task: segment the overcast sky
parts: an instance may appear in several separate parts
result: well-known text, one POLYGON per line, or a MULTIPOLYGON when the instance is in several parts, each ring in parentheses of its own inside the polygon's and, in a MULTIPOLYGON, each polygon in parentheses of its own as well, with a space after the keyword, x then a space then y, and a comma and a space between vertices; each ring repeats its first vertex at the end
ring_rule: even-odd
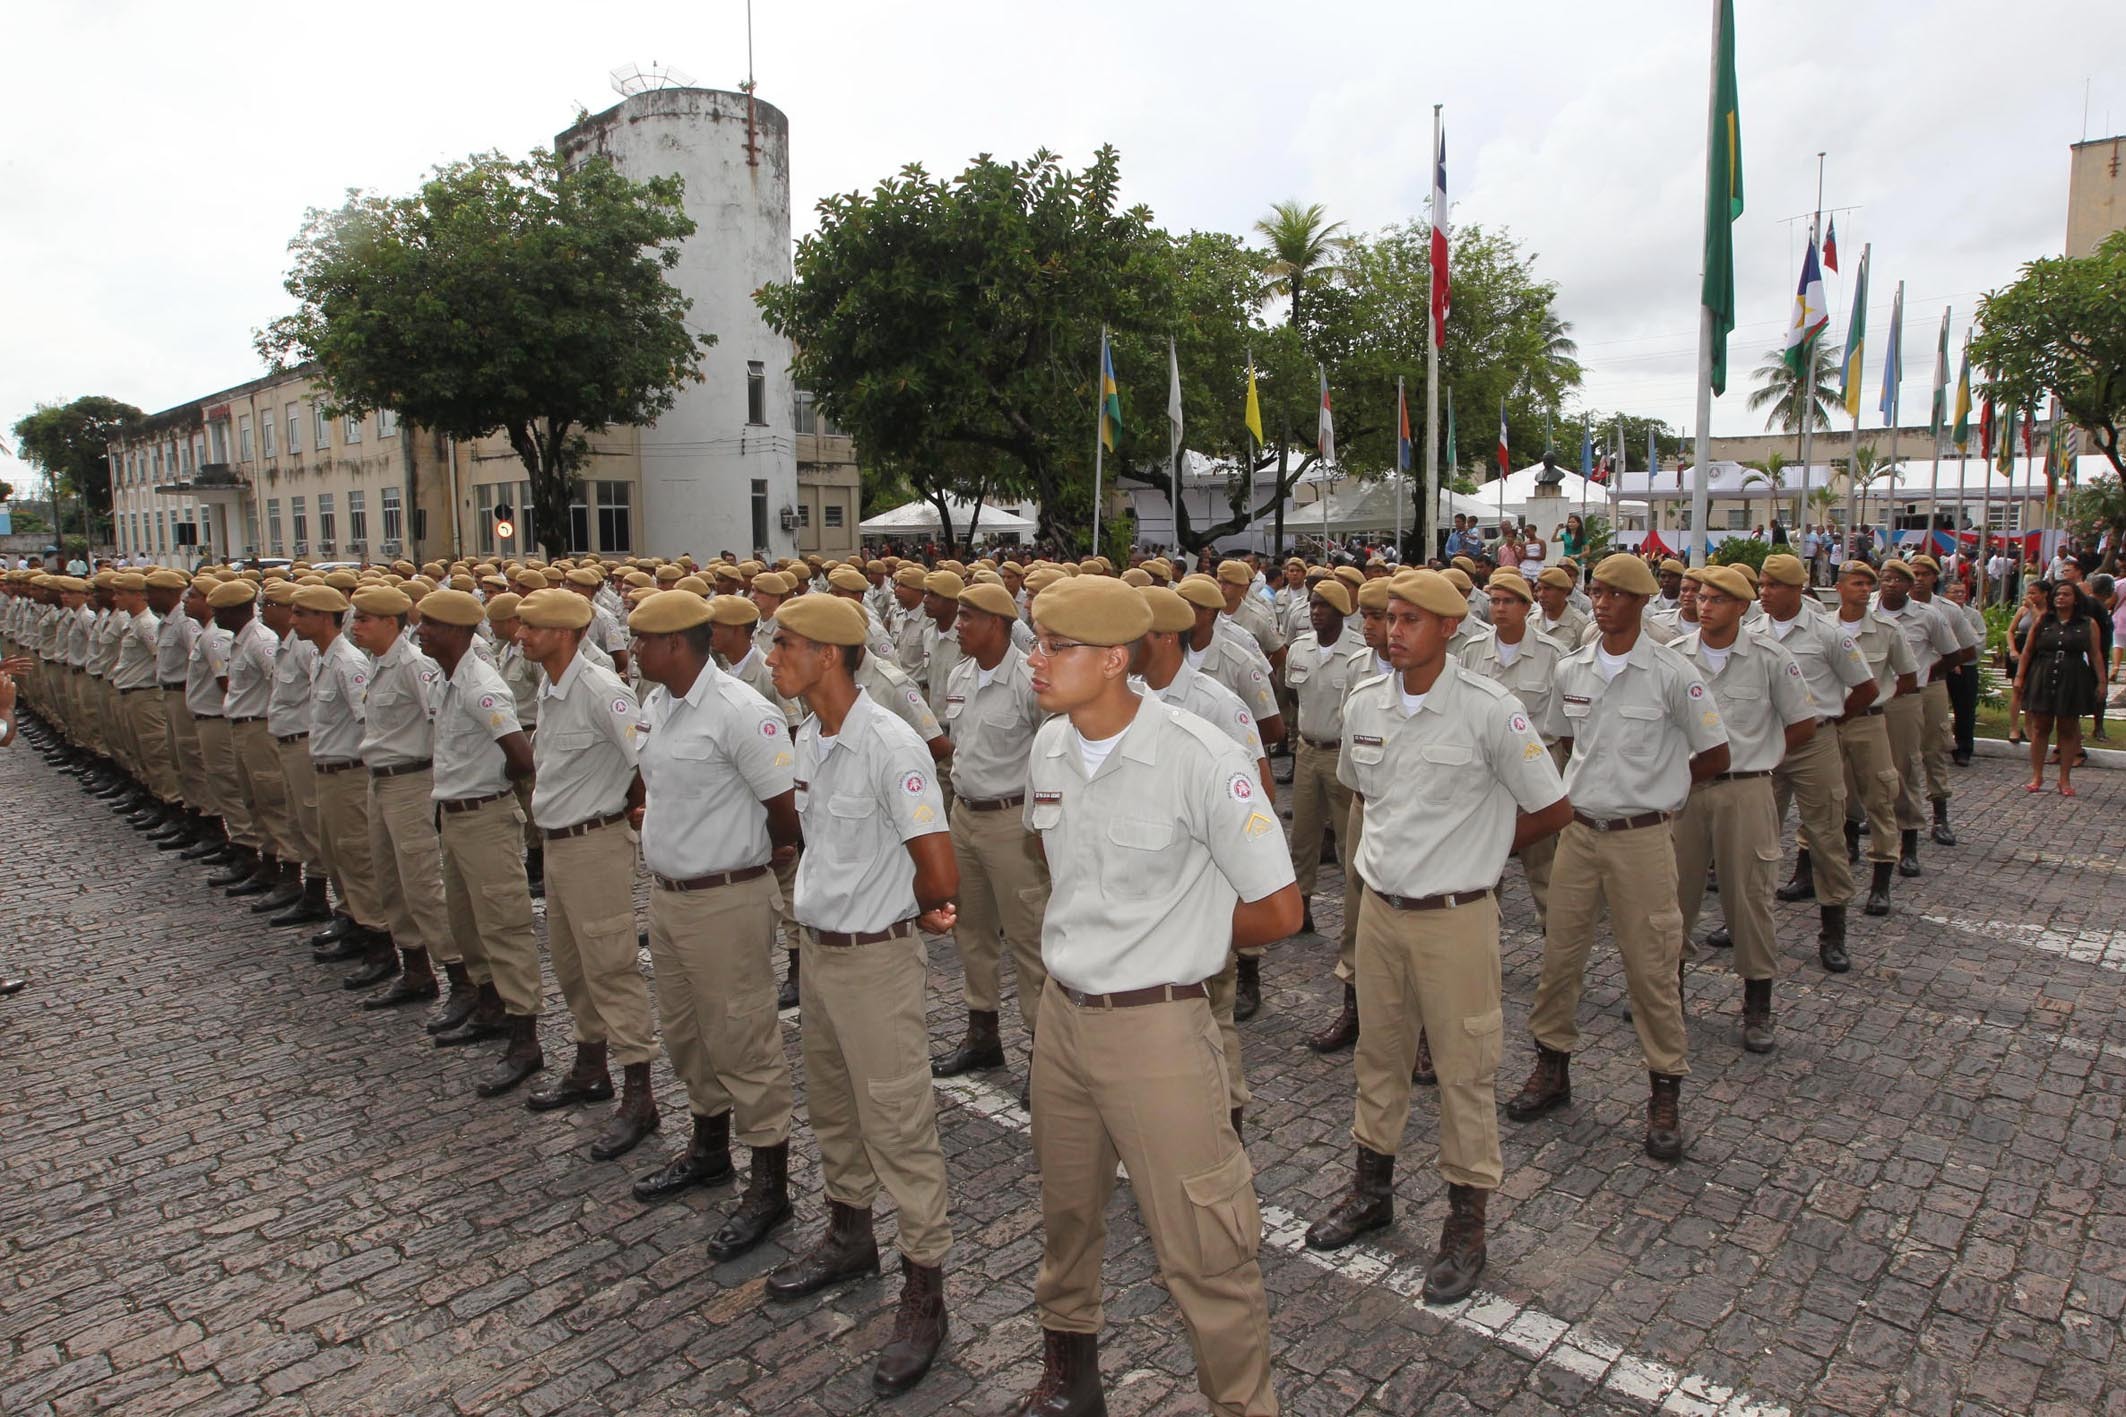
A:
MULTIPOLYGON (((755 0, 757 91, 790 116, 796 230, 809 230, 821 194, 868 187, 912 159, 949 174, 981 151, 1016 158, 1045 145, 1079 166, 1102 141, 1120 148, 1127 194, 1169 227, 1245 231, 1274 199, 1320 202, 1358 231, 1424 215, 1432 103, 1444 103, 1454 219, 1510 227, 1555 282, 1587 367, 1585 403, 1691 422, 1710 0, 1308 3, 867 4, 755 0)), ((550 141, 576 111, 613 105, 609 68, 660 61, 711 87, 736 88, 747 72, 744 0, 478 6, 378 0, 323 20, 280 4, 71 2, 12 12, 0 231, 7 339, 0 351, 0 416, 8 425, 39 402, 103 392, 154 411, 257 375, 252 331, 285 310, 286 246, 307 207, 336 205, 348 187, 406 191, 434 164, 488 148, 517 154, 550 141)), ((1873 410, 1893 287, 1907 282, 1906 409, 1924 408, 1940 311, 1952 305, 1957 340, 1978 295, 2013 278, 2021 261, 2062 250, 2069 143, 2094 137, 2126 129, 2126 6, 2111 0, 1931 0, 1737 0, 1747 211, 1737 231, 1741 314, 1716 432, 1755 431, 1742 399, 1758 354, 1780 342, 1791 299, 1821 149, 1830 152, 1827 192, 1849 275, 1864 241, 1875 243, 1867 408, 1873 410)), ((1833 331, 1843 337, 1847 290, 1832 277, 1833 331)))

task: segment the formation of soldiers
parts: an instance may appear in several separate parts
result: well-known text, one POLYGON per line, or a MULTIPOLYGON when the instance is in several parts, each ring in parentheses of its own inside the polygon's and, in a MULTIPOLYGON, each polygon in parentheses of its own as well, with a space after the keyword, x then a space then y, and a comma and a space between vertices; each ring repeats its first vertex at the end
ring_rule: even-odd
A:
POLYGON ((1286 564, 1271 585, 1250 557, 1187 576, 1163 559, 1044 561, 467 561, 343 570, 150 569, 5 576, 0 652, 22 658, 23 732, 144 836, 276 926, 300 927, 368 1010, 440 1001, 425 1029, 438 1049, 494 1042, 467 1083, 539 1111, 613 1102, 592 1156, 623 1157, 661 1127, 650 1076, 660 1045, 690 1102, 686 1143, 632 1186, 643 1201, 734 1182, 733 1138, 747 1148, 747 1184, 708 1242, 718 1260, 744 1255, 789 1219, 793 1091, 777 1014, 795 1005, 828 1216, 818 1241, 767 1277, 778 1302, 879 1271, 872 1210, 882 1188, 897 1208, 902 1299, 872 1382, 886 1396, 919 1382, 947 1336, 942 1266, 953 1240, 932 1078, 1010 1069, 1031 1112, 1043 1207, 1043 1374, 1021 1413, 1104 1413, 1097 1349, 1106 1205, 1122 1163, 1216 1412, 1274 1413, 1240 1026, 1261 1009, 1265 948, 1313 927, 1321 860, 1343 865, 1338 1017, 1306 1046, 1354 1056, 1353 1178, 1305 1237, 1326 1251, 1393 1224, 1394 1167, 1416 1085, 1435 1088, 1449 1209, 1423 1291, 1435 1303, 1467 1296, 1485 1266, 1487 1198, 1503 1181, 1495 1084, 1503 1046, 1498 888, 1518 856, 1545 936, 1529 1076, 1503 1110, 1524 1123, 1568 1104, 1584 967, 1606 906, 1648 1075, 1645 1152, 1678 1159, 1688 1050, 1681 986, 1710 877, 1742 982, 1740 1044, 1774 1049, 1775 897, 1818 902, 1820 966, 1850 969, 1847 910, 1865 837, 1868 915, 1889 911, 1893 872, 1918 875, 1918 833, 1950 846, 1946 670, 1976 654, 1965 620, 1933 605, 1934 562, 1847 563, 1826 605, 1796 558, 1694 570, 1622 555, 1539 573, 1286 564), (927 935, 950 933, 963 969, 965 1033, 935 1053, 926 1026, 927 935), (540 896, 575 1053, 546 1081, 534 898, 540 896), (999 1020, 1007 960, 1030 1056, 1014 1067, 999 1020), (636 882, 646 876, 654 995, 637 962, 636 882), (1792 879, 1775 887, 1782 817, 1800 817, 1792 879), (1272 756, 1292 758, 1286 839, 1272 756))

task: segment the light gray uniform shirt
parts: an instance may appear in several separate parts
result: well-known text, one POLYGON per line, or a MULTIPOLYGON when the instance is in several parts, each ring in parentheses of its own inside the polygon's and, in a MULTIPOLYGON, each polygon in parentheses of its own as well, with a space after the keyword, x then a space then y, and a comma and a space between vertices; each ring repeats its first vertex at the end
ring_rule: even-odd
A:
POLYGON ((359 755, 370 769, 402 766, 433 758, 434 735, 431 697, 441 676, 437 665, 402 636, 377 660, 369 680, 364 703, 364 729, 359 755))
POLYGON ((233 637, 228 631, 208 623, 200 627, 193 641, 185 676, 185 694, 187 706, 196 717, 224 717, 224 692, 219 680, 227 675, 233 637))
POLYGON ((1831 617, 1803 612, 1784 622, 1767 617, 1759 634, 1785 648, 1798 666, 1819 719, 1832 719, 1842 715, 1848 692, 1874 676, 1850 635, 1831 617))
POLYGON ((359 760, 362 756, 366 694, 373 667, 367 656, 341 633, 316 658, 311 688, 311 724, 310 753, 314 763, 332 763, 359 760))
POLYGON ((227 672, 228 686, 222 711, 231 719, 264 718, 268 711, 273 683, 278 643, 270 630, 255 615, 233 637, 227 672))
POLYGON ((277 738, 309 733, 312 684, 316 670, 317 650, 291 630, 281 640, 276 650, 273 683, 267 706, 267 728, 277 738))
POLYGON ((639 765, 647 793, 641 840, 644 865, 655 874, 677 881, 768 864, 773 853, 763 803, 794 788, 795 751, 782 710, 732 676, 708 664, 683 696, 674 696, 662 687, 651 689, 642 709, 647 729, 640 746, 639 765))
POLYGON ((539 691, 539 728, 534 740, 535 777, 532 804, 533 819, 542 830, 559 830, 617 812, 626 806, 638 759, 642 717, 636 694, 614 671, 579 654, 571 658, 559 681, 545 681, 539 691))
POLYGON ((150 610, 145 609, 124 620, 125 628, 112 678, 114 686, 122 690, 153 687, 157 684, 159 651, 160 619, 150 610))
POLYGON ((1615 677, 1605 680, 1599 664, 1599 645, 1586 646, 1561 659, 1557 677, 1558 694, 1544 728, 1552 736, 1574 739, 1563 785, 1576 810, 1595 818, 1614 819, 1656 811, 1673 812, 1685 805, 1691 784, 1689 758, 1728 740, 1715 700, 1690 662, 1641 633, 1615 677))
MULTIPOLYGON (((1539 733, 1550 713, 1556 690, 1557 667, 1569 648, 1534 628, 1538 617, 1531 614, 1517 646, 1500 645, 1495 633, 1467 642, 1458 653, 1458 661, 1465 667, 1507 689, 1520 701, 1539 733)), ((1546 744, 1554 740, 1545 736, 1546 744)))
POLYGON ((1785 727, 1821 716, 1798 664, 1779 642, 1742 627, 1718 668, 1714 664, 1722 656, 1703 647, 1699 631, 1685 636, 1670 647, 1691 663, 1710 690, 1730 738, 1730 772, 1768 772, 1777 768, 1785 757, 1785 727))
POLYGON ((955 747, 949 774, 956 795, 979 801, 992 801, 1025 792, 1028 756, 1035 731, 1044 718, 1035 695, 1024 654, 1009 645, 994 670, 984 672, 973 658, 964 658, 951 670, 945 689, 942 722, 955 747))
POLYGON ((794 886, 794 918, 812 929, 858 933, 878 931, 918 915, 914 863, 904 843, 948 830, 930 751, 907 724, 860 692, 833 739, 822 737, 818 716, 808 717, 798 730, 794 784, 805 839, 794 886))
POLYGON ((468 649, 450 675, 439 679, 434 693, 432 798, 437 801, 476 799, 511 791, 506 758, 497 740, 518 731, 513 695, 494 666, 468 649))

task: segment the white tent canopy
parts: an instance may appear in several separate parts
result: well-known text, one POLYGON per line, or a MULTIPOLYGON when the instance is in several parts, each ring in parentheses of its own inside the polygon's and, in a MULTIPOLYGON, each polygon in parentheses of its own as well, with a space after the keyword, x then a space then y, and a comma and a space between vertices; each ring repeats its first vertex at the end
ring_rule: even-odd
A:
MULTIPOLYGON (((1416 486, 1417 478, 1391 474, 1342 487, 1329 495, 1326 513, 1332 535, 1414 529, 1416 486)), ((1479 517, 1495 517, 1495 510, 1479 498, 1442 489, 1442 515, 1449 518, 1458 514, 1479 517)), ((1287 529, 1305 534, 1318 534, 1324 510, 1319 500, 1291 508, 1287 513, 1287 529)))
MULTIPOLYGON (((1555 470, 1560 477, 1557 495, 1537 495, 1538 480, 1545 469, 1540 461, 1480 486, 1472 498, 1484 509, 1476 514, 1496 523, 1503 505, 1504 515, 1534 522, 1541 533, 1548 535, 1552 528, 1543 524, 1546 519, 1561 523, 1567 515, 1581 513, 1583 504, 1588 514, 1610 515, 1610 488, 1560 467, 1555 470)), ((1627 500, 1618 502, 1616 509, 1620 515, 1643 515, 1647 509, 1641 502, 1627 500)))
MULTIPOLYGON (((976 537, 1011 534, 1032 535, 1039 527, 1030 504, 1014 503, 1008 508, 982 502, 976 524, 976 505, 947 494, 944 500, 952 518, 954 536, 966 537, 973 522, 976 537)), ((857 530, 868 536, 942 535, 938 511, 929 499, 921 497, 861 522, 857 530)))

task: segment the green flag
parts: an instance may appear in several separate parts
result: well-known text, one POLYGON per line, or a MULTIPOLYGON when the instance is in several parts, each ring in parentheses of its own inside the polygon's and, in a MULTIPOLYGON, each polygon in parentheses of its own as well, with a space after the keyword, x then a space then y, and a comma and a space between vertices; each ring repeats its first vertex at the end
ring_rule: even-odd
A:
POLYGON ((1457 464, 1455 426, 1451 386, 1447 391, 1446 434, 1446 464, 1449 481, 1455 476, 1457 464))
POLYGON ((1736 324, 1732 223, 1744 211, 1744 197, 1734 39, 1733 0, 1719 0, 1718 58, 1709 128, 1702 303, 1711 313, 1713 330, 1709 375, 1714 395, 1724 394, 1727 378, 1727 341, 1736 324))

